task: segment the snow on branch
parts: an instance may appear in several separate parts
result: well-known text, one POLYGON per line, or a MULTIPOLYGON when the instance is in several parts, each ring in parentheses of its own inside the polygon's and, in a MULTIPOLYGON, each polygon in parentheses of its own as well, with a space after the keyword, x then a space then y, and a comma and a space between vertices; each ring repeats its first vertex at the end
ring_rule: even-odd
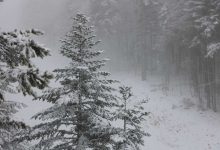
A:
POLYGON ((207 46, 207 53, 206 57, 213 57, 216 52, 220 49, 220 42, 216 42, 218 43, 212 43, 207 46))

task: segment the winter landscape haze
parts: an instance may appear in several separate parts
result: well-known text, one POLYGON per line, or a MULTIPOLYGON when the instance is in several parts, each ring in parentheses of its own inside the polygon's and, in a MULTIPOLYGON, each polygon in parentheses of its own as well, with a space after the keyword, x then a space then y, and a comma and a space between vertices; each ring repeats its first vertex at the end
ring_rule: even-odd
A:
POLYGON ((0 118, 0 150, 220 150, 220 20, 220 0, 55 0, 5 0, 0 2, 0 118))

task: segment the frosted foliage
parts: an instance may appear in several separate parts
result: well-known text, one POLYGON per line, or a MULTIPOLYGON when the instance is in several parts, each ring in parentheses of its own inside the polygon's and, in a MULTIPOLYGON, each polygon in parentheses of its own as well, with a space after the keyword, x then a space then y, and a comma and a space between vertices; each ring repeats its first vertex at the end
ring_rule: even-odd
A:
POLYGON ((220 50, 220 42, 218 43, 213 43, 209 45, 208 44, 207 51, 208 51, 207 56, 209 57, 213 57, 215 53, 219 50, 220 50))
POLYGON ((35 87, 41 89, 45 87, 48 84, 49 80, 52 76, 46 72, 42 73, 40 71, 32 62, 31 59, 39 57, 43 58, 49 55, 49 51, 31 38, 31 35, 42 35, 43 33, 37 30, 33 29, 32 30, 22 31, 17 30, 10 32, 4 32, 0 33, 0 63, 1 67, 0 69, 2 84, 6 85, 6 84, 10 85, 13 83, 19 83, 13 89, 12 86, 6 86, 7 90, 21 92, 25 95, 29 94, 30 95, 36 96, 34 91, 33 91, 32 87, 35 87))
POLYGON ((24 143, 20 143, 12 142, 14 138, 14 137, 18 132, 26 127, 26 125, 25 124, 21 122, 15 121, 11 119, 14 114, 19 110, 17 109, 21 109, 26 106, 25 105, 20 103, 12 102, 9 101, 5 102, 1 102, 0 107, 0 121, 1 119, 0 126, 0 150, 12 150, 15 148, 19 150, 25 150, 27 147, 28 146, 24 143))
POLYGON ((11 32, 1 32, 0 35, 0 97, 0 121, 0 148, 7 150, 11 150, 15 149, 20 150, 24 150, 28 147, 25 142, 19 143, 14 139, 16 134, 17 134, 28 127, 25 124, 25 123, 13 120, 13 115, 19 110, 17 109, 22 109, 25 105, 7 100, 5 97, 5 93, 9 93, 13 94, 21 92, 24 95, 31 95, 36 97, 36 93, 34 92, 34 88, 42 89, 48 85, 49 79, 53 77, 46 72, 44 73, 40 73, 39 69, 31 62, 31 58, 36 58, 38 57, 43 58, 48 55, 49 55, 49 51, 47 49, 40 45, 31 38, 31 35, 42 35, 43 33, 37 30, 33 29, 32 30, 22 31, 15 30, 11 32))
POLYGON ((192 41, 191 47, 197 46, 200 45, 207 43, 207 56, 213 57, 213 56, 219 48, 219 40, 217 32, 218 32, 219 28, 219 19, 220 21, 219 14, 219 1, 215 0, 191 0, 187 2, 187 3, 190 9, 189 10, 193 15, 192 14, 192 18, 194 21, 194 26, 198 33, 194 38, 192 41))
POLYGON ((123 121, 121 125, 121 130, 119 136, 118 138, 117 136, 117 144, 115 148, 117 150, 140 150, 141 145, 145 145, 143 140, 144 136, 149 136, 149 134, 144 131, 141 126, 144 121, 145 121, 145 117, 150 113, 146 112, 145 111, 143 105, 148 101, 146 100, 141 101, 137 102, 136 100, 133 100, 131 89, 131 87, 127 87, 123 86, 124 87, 120 87, 121 101, 120 107, 116 110, 115 116, 116 120, 119 119, 123 121))
POLYGON ((36 114, 33 118, 44 121, 41 124, 37 125, 28 133, 22 138, 30 140, 38 139, 40 141, 34 146, 37 148, 45 148, 53 150, 68 149, 81 149, 85 150, 94 149, 102 149, 104 150, 109 148, 115 143, 112 135, 116 134, 118 129, 112 126, 110 121, 114 114, 110 110, 117 105, 117 97, 113 94, 115 90, 111 85, 117 81, 107 79, 110 73, 101 71, 102 66, 104 66, 106 61, 105 59, 99 59, 99 55, 103 52, 99 50, 95 50, 95 46, 99 43, 95 38, 93 27, 90 26, 89 20, 84 14, 77 14, 73 21, 72 30, 66 34, 66 37, 62 41, 61 54, 71 60, 69 65, 63 68, 53 70, 56 74, 56 80, 60 82, 60 87, 46 90, 43 95, 38 98, 53 103, 53 106, 42 112, 36 114))

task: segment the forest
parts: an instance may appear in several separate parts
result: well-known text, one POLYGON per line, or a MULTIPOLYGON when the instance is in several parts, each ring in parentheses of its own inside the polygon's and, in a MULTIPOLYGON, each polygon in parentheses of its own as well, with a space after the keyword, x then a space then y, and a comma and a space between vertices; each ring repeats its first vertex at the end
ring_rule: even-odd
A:
POLYGON ((0 150, 197 150, 220 150, 220 72, 220 11, 220 0, 64 0, 60 1, 48 0, 0 0, 0 150))

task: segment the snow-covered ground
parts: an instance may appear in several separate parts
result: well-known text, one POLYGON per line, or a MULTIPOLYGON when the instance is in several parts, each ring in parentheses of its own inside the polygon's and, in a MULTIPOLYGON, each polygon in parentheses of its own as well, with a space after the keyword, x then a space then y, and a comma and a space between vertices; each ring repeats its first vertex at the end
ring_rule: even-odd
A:
MULTIPOLYGON (((147 132, 151 134, 151 136, 145 138, 145 145, 141 150, 220 150, 220 114, 209 111, 202 111, 197 108, 191 101, 190 96, 186 95, 182 96, 166 96, 162 90, 157 84, 157 80, 153 81, 147 81, 143 82, 139 80, 137 76, 125 74, 115 74, 114 77, 118 80, 122 81, 123 85, 132 86, 133 92, 135 96, 134 98, 140 100, 148 97, 151 100, 145 105, 146 111, 151 112, 151 115, 147 119, 143 126, 147 132)), ((34 124, 33 120, 29 120, 32 115, 37 112, 47 107, 48 105, 42 102, 33 102, 27 99, 21 101, 25 102, 29 107, 22 111, 18 113, 17 117, 29 123, 34 124)))
POLYGON ((148 81, 142 82, 136 77, 132 75, 121 75, 117 78, 123 82, 123 83, 133 87, 133 92, 137 99, 142 99, 148 96, 150 99, 148 103, 145 107, 147 112, 148 111, 152 113, 147 119, 146 124, 145 122, 144 127, 151 135, 151 137, 145 137, 145 145, 143 150, 220 150, 220 114, 209 111, 204 111, 200 110, 193 104, 193 100, 190 99, 188 95, 180 96, 166 96, 160 87, 156 85, 157 80, 152 81, 148 81))

